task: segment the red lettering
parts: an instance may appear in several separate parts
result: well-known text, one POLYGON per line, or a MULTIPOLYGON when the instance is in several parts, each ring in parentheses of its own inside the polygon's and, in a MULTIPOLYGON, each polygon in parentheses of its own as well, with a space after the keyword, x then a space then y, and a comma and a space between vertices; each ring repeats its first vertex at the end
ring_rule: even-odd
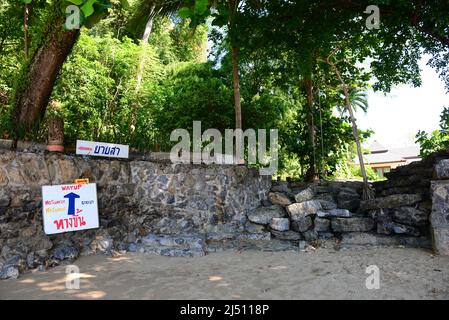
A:
POLYGON ((63 219, 59 219, 61 220, 54 220, 54 224, 56 225, 57 229, 58 230, 63 229, 64 231, 64 226, 63 222, 64 223, 63 219))
POLYGON ((61 186, 62 191, 69 191, 74 190, 78 190, 83 186, 80 184, 76 185, 65 185, 61 186))

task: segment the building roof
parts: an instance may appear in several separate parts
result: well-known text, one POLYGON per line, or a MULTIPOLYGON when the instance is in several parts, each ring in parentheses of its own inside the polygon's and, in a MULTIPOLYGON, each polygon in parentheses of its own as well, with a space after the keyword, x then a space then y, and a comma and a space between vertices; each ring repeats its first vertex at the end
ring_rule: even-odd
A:
POLYGON ((394 148, 388 149, 384 147, 378 142, 374 141, 370 146, 371 154, 365 154, 364 157, 368 164, 394 163, 408 163, 412 161, 420 160, 420 150, 419 146, 415 146, 400 148, 394 148))
POLYGON ((389 150, 389 151, 399 155, 403 158, 407 159, 416 158, 420 158, 420 147, 418 146, 410 146, 412 147, 397 148, 393 148, 389 150))
POLYGON ((382 145, 376 140, 374 140, 369 147, 368 147, 371 153, 371 154, 383 152, 387 152, 389 150, 382 145))

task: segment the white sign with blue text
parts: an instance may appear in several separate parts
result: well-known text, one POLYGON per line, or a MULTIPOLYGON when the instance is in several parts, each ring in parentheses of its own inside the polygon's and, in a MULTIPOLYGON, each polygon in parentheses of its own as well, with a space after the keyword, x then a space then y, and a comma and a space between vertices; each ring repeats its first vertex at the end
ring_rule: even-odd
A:
POLYGON ((77 140, 76 150, 76 154, 80 155, 101 156, 105 157, 124 158, 129 158, 129 146, 127 145, 98 142, 79 140, 77 140))
POLYGON ((73 231, 77 231, 96 228, 99 228, 99 221, 96 184, 93 183, 89 184, 74 184, 64 185, 42 186, 42 211, 44 226, 44 231, 46 235, 73 231))

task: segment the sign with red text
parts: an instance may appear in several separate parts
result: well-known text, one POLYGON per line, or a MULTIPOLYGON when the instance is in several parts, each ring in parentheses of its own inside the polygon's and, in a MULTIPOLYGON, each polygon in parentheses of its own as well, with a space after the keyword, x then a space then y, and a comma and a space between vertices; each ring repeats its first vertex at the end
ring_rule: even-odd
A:
POLYGON ((42 186, 43 215, 44 229, 46 235, 97 228, 99 227, 99 220, 96 184, 92 183, 90 184, 75 184, 48 186, 42 186))
POLYGON ((98 142, 79 140, 77 140, 76 149, 76 154, 80 155, 101 156, 105 157, 122 158, 129 158, 129 146, 127 145, 98 142))

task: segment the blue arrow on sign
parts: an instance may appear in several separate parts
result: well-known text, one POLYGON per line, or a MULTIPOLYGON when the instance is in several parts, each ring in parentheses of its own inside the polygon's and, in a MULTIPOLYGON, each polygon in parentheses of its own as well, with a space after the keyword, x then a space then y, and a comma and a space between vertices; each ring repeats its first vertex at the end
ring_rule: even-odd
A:
POLYGON ((72 192, 64 196, 64 198, 68 198, 69 202, 68 211, 68 215, 74 215, 75 213, 75 199, 80 198, 80 196, 79 195, 72 192))

